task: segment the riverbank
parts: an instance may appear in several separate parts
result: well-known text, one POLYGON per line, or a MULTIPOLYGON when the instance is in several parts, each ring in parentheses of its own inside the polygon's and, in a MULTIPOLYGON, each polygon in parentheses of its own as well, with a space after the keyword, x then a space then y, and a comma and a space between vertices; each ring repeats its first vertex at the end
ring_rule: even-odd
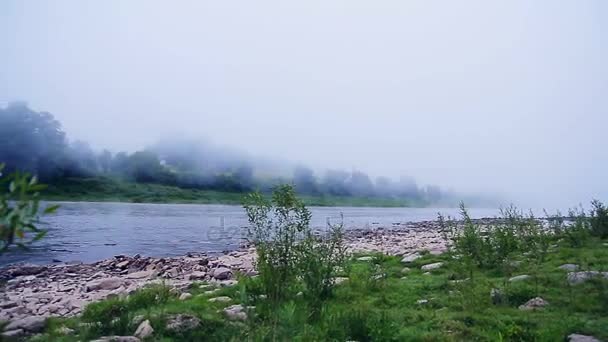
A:
POLYGON ((428 221, 426 235, 418 235, 415 243, 409 229, 394 231, 356 232, 347 237, 349 249, 357 252, 335 280, 337 285, 320 321, 309 322, 306 301, 298 295, 277 313, 279 321, 268 321, 269 307, 263 296, 247 292, 252 285, 254 249, 243 249, 218 257, 209 257, 203 254, 192 254, 177 258, 155 258, 121 256, 87 265, 61 265, 2 269, 2 276, 11 275, 2 292, 1 313, 13 316, 5 327, 4 339, 38 333, 36 341, 70 341, 98 339, 102 341, 194 341, 202 339, 212 341, 268 340, 440 340, 453 341, 486 340, 600 341, 608 338, 608 317, 605 304, 608 294, 606 261, 608 257, 608 241, 597 239, 589 240, 584 246, 574 248, 564 241, 555 241, 542 264, 533 264, 523 255, 514 259, 512 270, 504 274, 496 270, 477 270, 472 278, 463 274, 458 262, 451 255, 442 253, 445 247, 434 224, 428 221), (363 253, 370 248, 396 254, 363 253), (97 302, 84 309, 84 304, 97 302))
MULTIPOLYGON (((179 290, 186 288, 194 281, 203 281, 222 286, 233 285, 236 274, 254 275, 254 271, 255 249, 244 246, 238 250, 219 256, 212 256, 195 252, 181 257, 156 258, 140 256, 119 256, 89 264, 24 265, 18 264, 0 269, 0 280, 4 281, 0 303, 0 321, 8 321, 37 316, 42 317, 54 316, 67 317, 80 314, 86 304, 110 297, 126 295, 148 285, 163 283, 179 290)), ((346 232, 345 243, 350 253, 370 253, 377 252, 389 255, 401 256, 423 251, 427 251, 432 254, 439 254, 446 249, 446 243, 435 221, 422 222, 405 224, 396 229, 353 229, 346 232)))
MULTIPOLYGON (((46 200, 55 201, 117 202, 140 203, 208 204, 222 204, 241 205, 245 193, 235 192, 189 189, 157 184, 127 182, 111 178, 96 177, 83 179, 78 178, 62 180, 60 183, 50 184, 46 190, 42 192, 41 197, 46 200)), ((427 204, 422 201, 373 197, 361 197, 321 195, 317 196, 299 196, 307 206, 334 206, 357 207, 423 207, 427 204)))

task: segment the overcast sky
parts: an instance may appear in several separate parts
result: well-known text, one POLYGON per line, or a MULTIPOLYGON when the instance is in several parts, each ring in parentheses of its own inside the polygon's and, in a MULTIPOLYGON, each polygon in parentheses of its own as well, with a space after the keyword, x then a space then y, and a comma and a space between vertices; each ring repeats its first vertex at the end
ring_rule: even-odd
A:
POLYGON ((97 148, 107 147, 115 151, 138 149, 168 135, 203 137, 261 155, 299 161, 317 167, 357 168, 375 175, 412 175, 422 183, 434 183, 464 191, 495 191, 507 194, 516 202, 541 199, 547 202, 573 204, 595 197, 608 200, 608 145, 608 1, 588 1, 429 1, 335 1, 331 0, 281 1, 45 1, 1 0, 0 5, 0 102, 25 100, 35 109, 52 112, 63 124, 71 139, 85 139, 97 148))

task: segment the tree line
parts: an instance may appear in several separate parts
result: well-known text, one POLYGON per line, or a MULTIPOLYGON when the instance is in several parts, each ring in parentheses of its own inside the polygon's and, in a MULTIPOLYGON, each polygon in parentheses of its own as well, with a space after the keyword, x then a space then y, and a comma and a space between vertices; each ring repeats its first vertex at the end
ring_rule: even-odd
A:
POLYGON ((85 141, 69 141, 59 121, 51 113, 34 111, 24 103, 12 103, 0 110, 0 162, 6 164, 6 172, 21 170, 37 175, 43 182, 52 183, 68 178, 114 177, 128 181, 142 183, 153 183, 188 188, 234 192, 246 192, 254 190, 269 192, 278 184, 293 183, 299 194, 315 196, 323 195, 368 197, 399 198, 428 202, 438 202, 444 195, 439 187, 433 186, 419 187, 413 178, 403 177, 397 181, 384 177, 373 178, 361 171, 327 170, 320 177, 308 166, 298 165, 273 169, 272 163, 264 163, 238 151, 221 148, 208 143, 189 141, 176 139, 163 141, 139 151, 114 153, 108 150, 96 151, 85 141))

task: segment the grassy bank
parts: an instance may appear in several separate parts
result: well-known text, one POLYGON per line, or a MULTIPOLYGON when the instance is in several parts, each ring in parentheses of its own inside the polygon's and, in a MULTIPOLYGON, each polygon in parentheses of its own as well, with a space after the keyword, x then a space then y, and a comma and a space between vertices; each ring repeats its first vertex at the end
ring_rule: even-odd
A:
MULTIPOLYGON (((233 204, 238 205, 242 204, 243 193, 213 191, 209 190, 186 189, 177 187, 155 184, 147 184, 128 182, 110 178, 97 177, 85 179, 67 179, 52 184, 42 193, 42 197, 47 200, 64 201, 120 202, 143 203, 184 203, 207 204, 233 204)), ((365 207, 405 207, 422 206, 422 203, 416 203, 405 200, 377 198, 327 196, 301 196, 304 203, 310 206, 342 206, 365 207)))
POLYGON ((362 341, 562 341, 571 333, 589 334, 601 339, 608 339, 608 283, 597 278, 577 285, 567 285, 567 271, 558 268, 564 264, 579 264, 582 270, 608 270, 608 242, 595 238, 588 241, 583 248, 573 248, 563 240, 552 246, 542 264, 529 264, 524 256, 518 257, 519 265, 507 273, 494 269, 475 272, 472 279, 464 278, 457 262, 447 255, 428 255, 404 265, 399 258, 377 255, 368 261, 351 260, 341 275, 350 279, 339 285, 317 320, 311 321, 307 314, 307 302, 301 297, 295 296, 277 309, 273 309, 256 292, 256 279, 241 278, 238 286, 222 289, 212 294, 204 294, 209 288, 196 283, 188 292, 194 296, 187 300, 180 300, 166 288, 158 287, 141 291, 125 300, 114 299, 90 305, 81 318, 50 320, 45 334, 35 339, 39 341, 76 341, 111 335, 132 335, 138 326, 131 323, 135 316, 142 315, 151 322, 154 332, 151 341, 241 341, 246 340, 307 341, 316 340, 339 341, 353 340, 362 341), (177 313, 193 315, 202 321, 199 327, 177 333, 166 329, 166 319, 177 313), (237 303, 256 306, 244 322, 228 321, 221 309, 237 303), (525 311, 517 308, 533 297, 541 297, 550 304, 542 309, 525 311), (443 266, 428 273, 421 270, 421 266, 442 261, 443 266), (508 282, 511 276, 524 274, 533 275, 524 281, 508 282), (227 296, 232 299, 226 303, 210 302, 209 297, 227 296), (63 325, 75 330, 74 335, 65 336, 58 332, 63 325), (498 289, 501 298, 492 300, 491 289, 498 289))

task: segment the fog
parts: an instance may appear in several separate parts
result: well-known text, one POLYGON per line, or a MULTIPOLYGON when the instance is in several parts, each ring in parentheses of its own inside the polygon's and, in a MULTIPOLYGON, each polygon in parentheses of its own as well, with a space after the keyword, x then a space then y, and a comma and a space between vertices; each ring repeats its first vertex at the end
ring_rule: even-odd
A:
POLYGON ((87 140, 96 149, 135 151, 167 137, 203 139, 256 156, 309 165, 316 169, 360 169, 374 176, 412 175, 421 184, 437 184, 447 189, 501 195, 507 200, 525 206, 569 206, 595 198, 608 201, 606 130, 608 126, 608 5, 605 1, 380 1, 304 1, 299 3, 279 1, 37 1, 5 0, 0 3, 0 105, 17 100, 27 101, 33 109, 51 112, 62 123, 71 140, 87 140))

